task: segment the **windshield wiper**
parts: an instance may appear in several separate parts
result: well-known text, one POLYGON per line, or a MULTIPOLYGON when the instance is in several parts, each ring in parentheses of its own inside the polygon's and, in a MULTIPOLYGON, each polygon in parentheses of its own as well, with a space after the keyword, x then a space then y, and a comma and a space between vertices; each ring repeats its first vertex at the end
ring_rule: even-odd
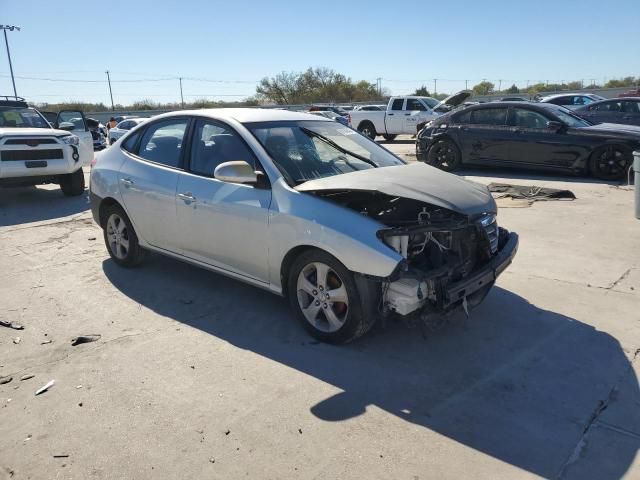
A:
POLYGON ((316 132, 305 127, 299 127, 303 132, 309 136, 317 138, 327 144, 331 146, 342 153, 349 155, 370 165, 376 168, 380 168, 377 164, 371 160, 358 154, 352 152, 342 147, 330 139, 316 132))

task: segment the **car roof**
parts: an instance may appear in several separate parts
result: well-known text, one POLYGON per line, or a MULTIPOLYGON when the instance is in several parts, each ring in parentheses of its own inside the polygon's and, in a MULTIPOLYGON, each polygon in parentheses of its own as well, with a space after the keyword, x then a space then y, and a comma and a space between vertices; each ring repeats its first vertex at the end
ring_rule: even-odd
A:
POLYGON ((232 119, 241 123, 280 121, 318 120, 323 121, 319 116, 310 114, 277 109, 245 108, 219 108, 217 109, 205 109, 176 111, 160 115, 153 118, 165 118, 173 116, 189 115, 200 116, 205 116, 221 120, 228 119, 232 119))
POLYGON ((598 95, 590 92, 584 92, 582 93, 570 93, 554 94, 542 97, 542 100, 553 99, 568 96, 596 96, 600 97, 598 95))

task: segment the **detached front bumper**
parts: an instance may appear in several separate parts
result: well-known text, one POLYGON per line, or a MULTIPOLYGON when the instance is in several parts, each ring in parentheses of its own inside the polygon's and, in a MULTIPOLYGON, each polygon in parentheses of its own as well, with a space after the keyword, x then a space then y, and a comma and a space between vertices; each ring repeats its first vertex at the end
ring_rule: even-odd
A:
POLYGON ((519 243, 519 239, 517 233, 509 233, 506 241, 496 255, 483 267, 478 271, 463 279, 446 287, 444 291, 443 306, 445 308, 470 296, 488 285, 493 284, 498 277, 512 262, 517 252, 519 243))

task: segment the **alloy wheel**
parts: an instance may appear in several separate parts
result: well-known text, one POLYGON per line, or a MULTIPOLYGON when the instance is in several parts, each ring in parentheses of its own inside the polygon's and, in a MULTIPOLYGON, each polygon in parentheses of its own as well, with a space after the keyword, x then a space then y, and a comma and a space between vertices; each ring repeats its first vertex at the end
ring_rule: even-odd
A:
POLYGON ((107 236, 109 247, 114 256, 123 261, 127 256, 129 252, 129 246, 130 246, 128 229, 124 220, 119 215, 114 213, 109 218, 107 222, 107 236))
POLYGON ((597 174, 603 178, 617 178, 623 176, 628 166, 627 163, 627 156, 625 152, 613 146, 611 146, 606 148, 597 156, 596 163, 597 174))
POLYGON ((349 300, 347 291, 344 283, 337 273, 326 264, 319 262, 308 263, 300 272, 297 281, 297 297, 301 311, 308 322, 317 330, 328 333, 332 333, 340 329, 345 323, 349 310, 349 300))

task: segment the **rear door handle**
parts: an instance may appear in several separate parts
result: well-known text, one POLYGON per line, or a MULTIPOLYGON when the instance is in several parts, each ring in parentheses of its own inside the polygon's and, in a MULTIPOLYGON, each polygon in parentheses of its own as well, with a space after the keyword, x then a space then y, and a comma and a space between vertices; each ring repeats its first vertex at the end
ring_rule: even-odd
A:
POLYGON ((410 113, 405 113, 405 116, 409 116, 412 114, 410 113))
POLYGON ((178 197, 182 199, 184 202, 188 204, 196 201, 196 199, 192 194, 191 192, 184 192, 186 193, 182 193, 178 194, 178 197))
POLYGON ((135 183, 131 180, 132 179, 128 177, 126 178, 122 178, 121 180, 125 187, 129 187, 135 183))
POLYGON ((391 113, 386 114, 389 116, 393 116, 395 114, 391 113))

